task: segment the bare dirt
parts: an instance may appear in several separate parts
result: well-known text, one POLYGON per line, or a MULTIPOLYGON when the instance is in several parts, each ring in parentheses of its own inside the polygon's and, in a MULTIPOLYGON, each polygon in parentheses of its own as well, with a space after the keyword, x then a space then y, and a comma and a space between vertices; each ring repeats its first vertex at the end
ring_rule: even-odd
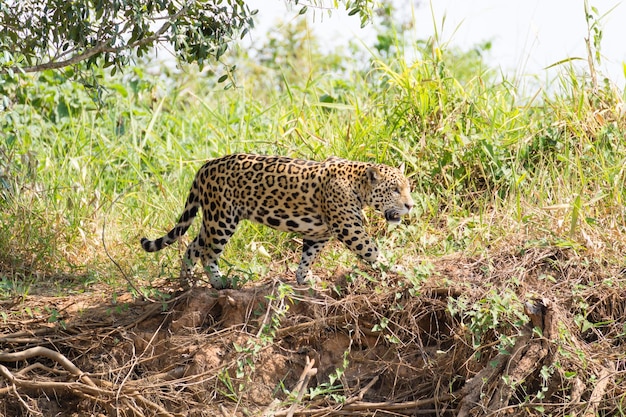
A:
POLYGON ((2 302, 3 326, 0 336, 0 414, 9 416, 211 416, 442 415, 476 416, 489 415, 620 415, 626 412, 626 278, 621 266, 607 264, 592 254, 580 254, 570 249, 513 245, 507 249, 471 258, 459 255, 430 260, 431 268, 418 283, 390 273, 372 282, 350 271, 337 271, 324 289, 296 288, 289 293, 281 283, 292 284, 291 277, 281 276, 239 289, 218 291, 202 286, 183 293, 172 292, 169 301, 142 300, 125 294, 112 298, 110 290, 59 297, 34 296, 2 302))

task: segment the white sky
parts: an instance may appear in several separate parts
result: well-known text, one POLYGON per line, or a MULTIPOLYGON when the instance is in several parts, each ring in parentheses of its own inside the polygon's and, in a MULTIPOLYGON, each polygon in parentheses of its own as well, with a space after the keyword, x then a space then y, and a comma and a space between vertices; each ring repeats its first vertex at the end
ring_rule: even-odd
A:
MULTIPOLYGON (((494 42, 487 62, 495 68, 500 67, 506 74, 533 75, 547 79, 556 73, 557 68, 545 72, 544 68, 569 57, 580 57, 586 59, 585 39, 587 30, 584 14, 584 0, 443 0, 421 1, 415 7, 411 1, 401 0, 396 4, 406 4, 406 16, 415 15, 415 36, 419 39, 425 39, 433 35, 435 23, 441 40, 466 49, 487 40, 494 42)), ((626 61, 626 5, 618 0, 589 0, 589 4, 598 8, 600 16, 615 7, 601 22, 603 37, 601 52, 603 56, 601 71, 619 87, 624 89, 625 79, 623 66, 626 61)), ((372 33, 371 25, 361 30, 358 16, 348 17, 344 10, 334 10, 330 18, 326 13, 309 9, 308 15, 314 22, 311 27, 325 41, 337 45, 346 44, 349 39, 362 39, 371 45, 372 33)), ((298 18, 299 5, 290 10, 283 0, 248 0, 250 8, 260 10, 255 20, 257 26, 251 35, 253 42, 280 22, 298 18)), ((577 66, 586 66, 586 61, 580 61, 577 66)))

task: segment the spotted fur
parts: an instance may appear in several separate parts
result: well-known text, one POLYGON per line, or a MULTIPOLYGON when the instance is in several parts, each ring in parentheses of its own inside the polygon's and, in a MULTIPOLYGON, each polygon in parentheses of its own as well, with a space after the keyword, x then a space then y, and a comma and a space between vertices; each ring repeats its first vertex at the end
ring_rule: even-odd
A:
POLYGON ((142 248, 151 253, 172 244, 185 234, 200 209, 204 217, 199 233, 186 249, 181 276, 185 280, 190 277, 196 262, 201 261, 213 287, 220 289, 229 286, 220 273, 217 263, 220 255, 241 220, 247 219, 283 231, 299 233, 303 238, 302 257, 295 276, 299 285, 304 282, 311 265, 327 242, 333 237, 341 241, 353 252, 368 262, 377 262, 379 252, 374 242, 364 229, 363 208, 369 206, 382 213, 389 223, 398 223, 402 215, 409 213, 414 204, 410 194, 410 185, 399 169, 384 165, 350 161, 335 157, 319 162, 281 157, 241 154, 236 154, 210 160, 199 169, 192 185, 182 214, 177 224, 165 235, 155 240, 141 239, 142 248))

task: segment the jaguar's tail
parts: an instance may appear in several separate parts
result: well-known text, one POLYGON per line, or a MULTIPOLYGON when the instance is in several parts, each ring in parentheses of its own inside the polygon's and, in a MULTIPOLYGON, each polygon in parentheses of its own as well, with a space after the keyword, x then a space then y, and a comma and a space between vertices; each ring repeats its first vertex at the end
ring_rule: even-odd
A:
POLYGON ((148 252, 153 252, 158 251, 172 244, 185 234, 192 223, 200 207, 200 199, 196 181, 194 181, 189 193, 184 210, 175 227, 172 229, 165 235, 155 240, 150 240, 144 237, 141 240, 141 244, 144 250, 148 252))

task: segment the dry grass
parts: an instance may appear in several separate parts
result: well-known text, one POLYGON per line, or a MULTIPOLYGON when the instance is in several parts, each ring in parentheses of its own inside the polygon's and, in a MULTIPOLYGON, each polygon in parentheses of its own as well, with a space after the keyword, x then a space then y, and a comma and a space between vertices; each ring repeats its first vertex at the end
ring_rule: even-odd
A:
POLYGON ((332 278, 335 290, 294 289, 282 285, 289 277, 219 292, 201 286, 163 303, 140 302, 123 295, 113 306, 105 293, 52 298, 34 297, 4 307, 7 315, 0 343, 6 353, 0 354, 2 380, 0 410, 5 415, 72 415, 97 414, 134 416, 169 415, 494 415, 619 415, 624 412, 626 357, 624 349, 626 318, 626 282, 621 267, 574 250, 516 242, 472 258, 456 255, 433 260, 429 276, 417 284, 395 274, 369 274, 377 279, 369 281, 359 273, 338 270, 332 278))

